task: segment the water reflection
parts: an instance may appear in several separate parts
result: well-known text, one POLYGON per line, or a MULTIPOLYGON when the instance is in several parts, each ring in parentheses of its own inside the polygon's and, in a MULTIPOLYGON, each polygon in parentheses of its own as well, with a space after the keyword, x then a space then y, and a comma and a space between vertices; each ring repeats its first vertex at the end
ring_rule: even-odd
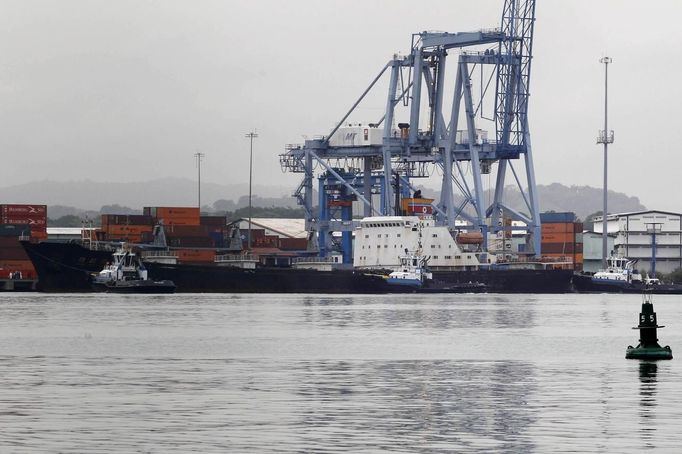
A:
POLYGON ((655 361, 643 361, 639 363, 640 397, 639 405, 640 427, 640 436, 646 447, 654 447, 653 441, 655 436, 656 427, 655 422, 657 401, 656 400, 656 390, 658 366, 655 361))
POLYGON ((300 363, 297 370, 299 387, 295 392, 300 400, 293 411, 299 415, 300 421, 294 425, 305 432, 304 443, 313 451, 326 445, 358 452, 368 448, 389 451, 397 446, 411 446, 411 452, 453 451, 487 449, 504 452, 532 451, 534 444, 525 434, 534 422, 534 417, 526 405, 536 386, 532 365, 523 362, 395 361, 387 362, 309 361, 300 363))
POLYGON ((535 307, 533 304, 521 305, 510 304, 508 300, 501 299, 498 304, 482 306, 475 301, 457 300, 423 300, 416 302, 408 300, 388 301, 384 304, 365 305, 361 304, 354 304, 352 298, 336 299, 318 298, 320 299, 304 299, 301 316, 304 323, 316 326, 334 327, 381 328, 428 328, 444 330, 455 328, 509 328, 518 329, 531 328, 536 325, 535 307))

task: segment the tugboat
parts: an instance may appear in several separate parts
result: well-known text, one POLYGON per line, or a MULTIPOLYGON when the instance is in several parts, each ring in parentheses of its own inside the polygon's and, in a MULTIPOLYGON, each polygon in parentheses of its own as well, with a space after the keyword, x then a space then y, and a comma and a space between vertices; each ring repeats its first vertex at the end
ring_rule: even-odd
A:
POLYGON ((386 280, 387 284, 397 285, 401 285, 419 288, 424 286, 426 281, 432 279, 432 274, 428 270, 427 265, 429 258, 422 255, 417 252, 410 253, 406 248, 405 255, 399 256, 400 266, 389 274, 386 280))
POLYGON ((484 283, 476 282, 448 283, 434 280, 432 274, 428 268, 428 261, 430 257, 421 255, 420 249, 413 253, 406 249, 404 255, 399 256, 400 266, 393 270, 386 278, 386 283, 394 287, 394 292, 433 293, 479 293, 487 291, 487 287, 484 283))
POLYGON ((107 266, 92 278, 92 286, 94 290, 99 291, 119 293, 173 293, 176 287, 173 281, 169 280, 153 280, 148 278, 148 273, 138 256, 129 249, 125 247, 121 247, 112 254, 113 262, 107 266))
POLYGON ((611 257, 607 258, 607 269, 601 270, 593 274, 574 274, 572 281, 575 290, 580 293, 593 293, 597 292, 608 293, 640 293, 644 291, 654 294, 682 294, 682 285, 677 284, 663 283, 656 278, 644 277, 633 267, 637 261, 622 257, 611 257))

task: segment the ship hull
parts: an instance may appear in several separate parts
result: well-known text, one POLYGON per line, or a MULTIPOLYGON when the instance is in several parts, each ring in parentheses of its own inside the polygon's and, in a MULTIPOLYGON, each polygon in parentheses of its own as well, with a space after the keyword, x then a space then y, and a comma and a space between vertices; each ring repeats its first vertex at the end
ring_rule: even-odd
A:
MULTIPOLYGON (((205 264, 168 264, 145 262, 145 267, 153 279, 174 281, 177 292, 266 293, 336 293, 340 294, 365 293, 411 293, 416 291, 408 286, 391 285, 383 275, 349 270, 321 271, 314 270, 268 267, 253 269, 246 269, 205 264)), ((87 249, 76 243, 41 242, 36 244, 25 242, 24 246, 35 267, 39 277, 38 289, 47 292, 92 292, 91 276, 104 268, 111 260, 111 252, 87 249)), ((473 270, 469 271, 433 271, 433 284, 427 291, 434 294, 440 290, 447 293, 460 292, 531 293, 561 293, 570 291, 571 272, 566 270, 473 270)))
POLYGON ((433 279, 447 283, 458 284, 473 283, 477 282, 485 285, 488 292, 497 293, 568 293, 572 291, 571 284, 572 271, 557 269, 538 270, 526 269, 506 269, 504 270, 477 270, 455 271, 432 271, 433 279))
POLYGON ((660 284, 647 286, 641 282, 630 282, 618 281, 608 282, 608 280, 595 280, 591 275, 575 273, 572 279, 574 290, 580 293, 641 293, 645 291, 654 294, 682 294, 682 285, 676 284, 660 284))

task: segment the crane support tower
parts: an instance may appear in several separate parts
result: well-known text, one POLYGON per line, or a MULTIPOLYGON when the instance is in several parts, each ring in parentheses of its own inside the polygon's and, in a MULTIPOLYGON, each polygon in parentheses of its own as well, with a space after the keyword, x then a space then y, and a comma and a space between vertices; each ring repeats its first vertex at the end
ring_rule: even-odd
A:
POLYGON ((470 32, 424 32, 413 34, 410 55, 393 57, 328 135, 306 140, 303 145, 288 145, 279 159, 283 170, 305 174, 294 195, 305 210, 306 230, 317 233, 319 252, 326 256, 335 248, 344 251, 344 261, 350 260, 348 233, 354 228, 348 203, 357 203, 357 213, 367 216, 400 214, 400 198, 415 190, 411 180, 441 174, 440 198, 433 203, 433 213, 438 223, 455 229, 455 221, 460 220, 456 228, 483 232, 485 249, 491 234, 509 234, 515 229, 527 231, 527 256, 540 256, 541 228, 528 120, 528 108, 536 0, 505 0, 500 28, 470 32), (388 74, 388 93, 383 117, 371 124, 346 123, 350 116, 385 74, 388 74), (505 199, 506 181, 511 179, 522 196, 516 207, 505 199), (316 169, 320 170, 318 208, 314 213, 313 190, 316 169), (515 169, 513 163, 523 158, 525 175, 515 169), (345 238, 339 247, 332 244, 333 236, 345 238), (526 226, 515 226, 509 220, 522 221, 526 226), (496 134, 490 138, 484 125, 496 134), (454 55, 458 59, 445 68, 454 55))

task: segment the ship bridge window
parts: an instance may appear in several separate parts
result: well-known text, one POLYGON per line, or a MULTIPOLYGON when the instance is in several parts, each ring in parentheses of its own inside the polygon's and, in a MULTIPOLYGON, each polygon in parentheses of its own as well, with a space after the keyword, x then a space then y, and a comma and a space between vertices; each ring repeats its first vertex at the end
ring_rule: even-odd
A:
POLYGON ((367 235, 363 236, 367 239, 369 238, 369 235, 367 235))
POLYGON ((432 234, 433 239, 434 238, 437 238, 437 234, 433 233, 435 234, 432 234))
POLYGON ((447 255, 443 257, 445 258, 444 259, 448 260, 452 258, 452 257, 447 255))
POLYGON ((397 237, 400 238, 401 236, 400 232, 399 234, 398 232, 397 237))

